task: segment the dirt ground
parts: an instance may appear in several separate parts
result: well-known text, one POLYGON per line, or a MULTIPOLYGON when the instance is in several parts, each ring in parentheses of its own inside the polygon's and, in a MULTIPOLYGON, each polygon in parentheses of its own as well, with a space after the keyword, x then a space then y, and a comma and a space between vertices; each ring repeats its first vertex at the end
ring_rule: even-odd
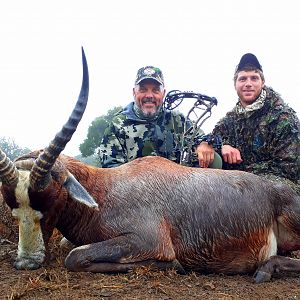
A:
POLYGON ((11 219, 9 210, 0 198, 0 261, 1 265, 0 272, 0 299, 53 299, 107 299, 111 300, 118 299, 205 299, 220 299, 224 300, 233 299, 300 299, 300 274, 276 274, 269 283, 254 284, 251 276, 244 276, 204 275, 193 273, 186 275, 179 275, 172 271, 160 271, 141 268, 125 274, 117 274, 113 275, 69 272, 65 269, 63 262, 67 252, 62 250, 57 246, 61 236, 57 231, 51 242, 50 249, 52 254, 49 264, 38 270, 30 271, 18 271, 13 268, 13 262, 16 255, 17 245, 17 226, 11 219))

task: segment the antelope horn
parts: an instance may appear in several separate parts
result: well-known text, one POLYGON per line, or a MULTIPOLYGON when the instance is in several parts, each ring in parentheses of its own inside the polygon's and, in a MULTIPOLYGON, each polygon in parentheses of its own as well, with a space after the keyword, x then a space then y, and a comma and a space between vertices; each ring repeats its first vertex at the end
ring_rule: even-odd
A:
POLYGON ((54 139, 41 153, 36 160, 32 168, 30 175, 30 185, 33 190, 37 191, 41 191, 46 188, 50 181, 50 173, 53 166, 56 160, 59 155, 64 149, 66 145, 70 140, 78 125, 82 117, 86 107, 88 99, 89 85, 89 79, 87 62, 83 48, 82 49, 82 57, 83 73, 82 84, 80 94, 76 104, 67 122, 63 127, 59 133, 57 133, 54 139))
POLYGON ((0 178, 3 184, 15 187, 18 181, 19 175, 19 173, 14 163, 8 158, 4 152, 0 149, 0 178))

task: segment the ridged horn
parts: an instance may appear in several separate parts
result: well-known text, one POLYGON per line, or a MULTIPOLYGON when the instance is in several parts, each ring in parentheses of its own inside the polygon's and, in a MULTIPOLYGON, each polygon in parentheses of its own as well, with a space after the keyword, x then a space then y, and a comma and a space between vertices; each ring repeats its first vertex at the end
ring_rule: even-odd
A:
POLYGON ((67 144, 70 140, 78 125, 82 117, 86 107, 88 99, 89 87, 89 78, 87 62, 83 48, 82 49, 82 57, 83 73, 82 84, 80 94, 76 104, 67 122, 60 131, 56 135, 53 141, 41 153, 36 160, 32 168, 30 175, 30 185, 32 189, 36 191, 40 191, 45 189, 49 183, 50 179, 50 173, 53 166, 56 160, 59 155, 64 149, 67 144))
POLYGON ((3 184, 14 187, 17 184, 19 176, 19 173, 15 165, 0 148, 0 178, 3 184))

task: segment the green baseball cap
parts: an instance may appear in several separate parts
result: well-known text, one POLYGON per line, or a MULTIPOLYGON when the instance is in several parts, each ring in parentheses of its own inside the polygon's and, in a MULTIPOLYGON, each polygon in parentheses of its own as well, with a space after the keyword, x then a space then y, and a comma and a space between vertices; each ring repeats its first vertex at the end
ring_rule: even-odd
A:
POLYGON ((164 86, 164 80, 162 72, 160 69, 152 66, 145 66, 147 67, 143 67, 138 70, 135 82, 135 85, 137 85, 143 80, 148 79, 152 79, 164 86))

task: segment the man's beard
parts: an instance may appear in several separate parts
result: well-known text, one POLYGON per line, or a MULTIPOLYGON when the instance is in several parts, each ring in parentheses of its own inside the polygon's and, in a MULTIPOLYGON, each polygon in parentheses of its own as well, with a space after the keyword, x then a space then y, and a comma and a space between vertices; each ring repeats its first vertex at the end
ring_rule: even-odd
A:
POLYGON ((141 112, 144 117, 147 118, 152 118, 156 116, 157 114, 157 109, 154 110, 156 111, 146 111, 142 108, 141 107, 141 112))
MULTIPOLYGON (((143 107, 140 108, 145 118, 153 118, 155 115, 156 117, 157 111, 159 107, 157 107, 155 106, 152 111, 149 111, 145 109, 143 109, 143 107)), ((142 104, 145 104, 150 103, 154 105, 156 105, 154 100, 151 98, 147 98, 143 100, 142 99, 142 104)))
MULTIPOLYGON (((134 110, 138 117, 142 118, 143 119, 154 119, 159 114, 161 107, 162 106, 157 106, 155 110, 149 111, 144 110, 143 108, 139 106, 135 103, 134 108, 134 110)), ((145 102, 149 102, 151 101, 147 101, 145 102)))

